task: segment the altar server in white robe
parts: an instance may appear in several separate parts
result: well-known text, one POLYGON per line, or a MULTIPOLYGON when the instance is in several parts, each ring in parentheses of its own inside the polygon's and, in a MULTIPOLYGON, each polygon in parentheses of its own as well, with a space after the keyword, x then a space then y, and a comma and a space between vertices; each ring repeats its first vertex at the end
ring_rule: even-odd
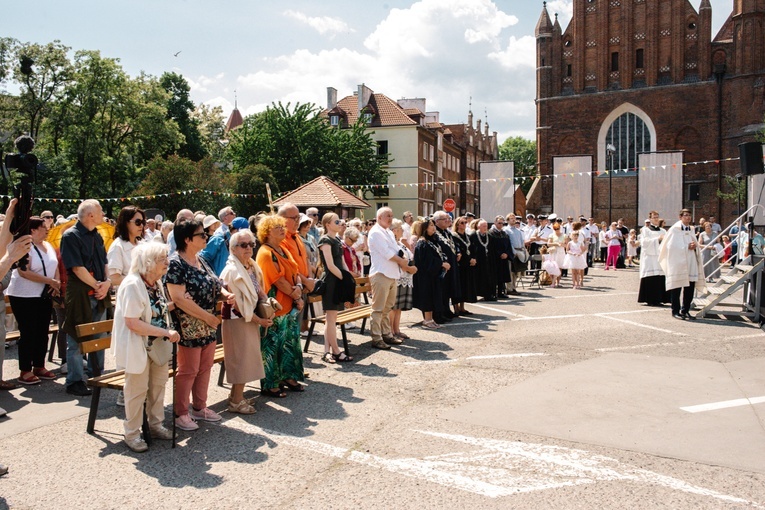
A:
POLYGON ((705 281, 700 251, 691 222, 692 218, 691 212, 686 208, 680 211, 680 220, 669 229, 662 242, 659 254, 659 263, 665 275, 666 289, 670 294, 673 318, 683 320, 695 319, 689 313, 695 290, 705 288, 705 281), (682 306, 681 303, 681 290, 682 292, 682 306))
POLYGON ((658 211, 649 211, 648 224, 641 229, 640 242, 641 247, 640 266, 640 281, 638 303, 645 303, 650 306, 659 306, 670 301, 669 293, 667 293, 664 273, 659 263, 659 255, 661 244, 667 232, 659 226, 660 220, 658 211))

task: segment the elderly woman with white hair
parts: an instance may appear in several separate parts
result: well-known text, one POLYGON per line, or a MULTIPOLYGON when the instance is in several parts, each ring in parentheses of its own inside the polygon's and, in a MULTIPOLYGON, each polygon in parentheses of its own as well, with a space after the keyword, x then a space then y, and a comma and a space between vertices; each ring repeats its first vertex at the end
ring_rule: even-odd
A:
POLYGON ((168 342, 179 342, 179 333, 172 328, 168 312, 172 306, 166 298, 161 280, 168 268, 168 246, 157 243, 140 243, 132 251, 132 259, 129 273, 121 282, 117 295, 112 336, 117 367, 125 370, 124 400, 125 404, 124 439, 128 447, 135 452, 147 451, 148 447, 140 432, 145 402, 151 437, 158 439, 172 439, 172 432, 164 426, 164 398, 172 347, 168 342))
POLYGON ((255 240, 253 233, 248 230, 241 230, 232 235, 229 242, 230 255, 220 276, 227 288, 235 297, 235 305, 224 304, 222 310, 222 322, 221 331, 224 348, 224 358, 227 380, 232 386, 228 402, 228 411, 241 414, 253 414, 256 410, 243 394, 245 383, 264 378, 265 374, 261 353, 260 328, 272 326, 272 319, 258 317, 255 311, 259 302, 268 300, 263 287, 263 273, 253 259, 255 240))

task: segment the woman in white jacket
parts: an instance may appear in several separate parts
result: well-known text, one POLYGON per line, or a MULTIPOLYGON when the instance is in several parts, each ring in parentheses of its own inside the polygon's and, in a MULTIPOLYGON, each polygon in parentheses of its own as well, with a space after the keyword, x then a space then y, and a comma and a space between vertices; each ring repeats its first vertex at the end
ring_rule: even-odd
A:
POLYGON ((124 392, 125 404, 124 439, 130 449, 137 452, 147 451, 148 447, 140 435, 144 403, 152 438, 172 440, 172 432, 163 425, 165 388, 168 377, 169 345, 160 343, 165 341, 178 342, 181 336, 172 328, 168 313, 172 307, 165 296, 161 280, 168 268, 168 249, 166 245, 157 243, 141 243, 132 250, 132 260, 129 274, 122 280, 117 294, 112 337, 117 367, 125 370, 125 381, 124 392), (150 355, 147 349, 155 351, 150 355))

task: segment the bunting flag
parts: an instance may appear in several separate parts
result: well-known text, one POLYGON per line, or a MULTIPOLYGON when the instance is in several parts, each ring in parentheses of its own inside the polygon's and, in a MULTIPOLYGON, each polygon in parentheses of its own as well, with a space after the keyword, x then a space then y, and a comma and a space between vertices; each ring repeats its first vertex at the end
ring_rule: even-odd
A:
MULTIPOLYGON (((596 176, 603 174, 636 173, 651 170, 666 170, 668 165, 660 165, 656 166, 650 166, 599 171, 593 171, 553 175, 545 175, 537 174, 533 176, 521 176, 485 179, 446 181, 438 181, 438 183, 422 183, 372 184, 340 185, 345 188, 358 190, 403 187, 423 187, 446 183, 451 185, 468 184, 484 182, 497 182, 513 180, 517 183, 522 183, 527 180, 565 178, 574 178, 578 176, 596 176)), ((138 200, 154 200, 174 196, 202 193, 214 196, 220 196, 232 198, 256 198, 258 194, 244 194, 198 189, 190 189, 161 194, 110 198, 95 198, 101 202, 130 202, 138 200)), ((81 203, 84 199, 77 198, 45 197, 35 197, 34 200, 40 202, 63 203, 81 203)), ((739 161, 739 157, 717 160, 709 160, 693 162, 684 162, 681 166, 691 166, 713 164, 719 165, 724 162, 739 161)), ((13 195, 0 195, 0 198, 11 199, 13 195)), ((274 194, 277 199, 282 194, 274 194)), ((673 164, 672 168, 677 168, 677 164, 673 164)))

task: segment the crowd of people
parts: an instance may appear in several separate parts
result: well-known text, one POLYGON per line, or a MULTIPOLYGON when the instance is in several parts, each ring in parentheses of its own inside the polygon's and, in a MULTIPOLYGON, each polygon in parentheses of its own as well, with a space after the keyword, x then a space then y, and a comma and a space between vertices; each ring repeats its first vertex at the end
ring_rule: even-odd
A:
POLYGON ((173 414, 177 428, 193 432, 201 421, 219 421, 221 416, 207 406, 209 381, 218 339, 223 342, 227 380, 231 387, 226 409, 231 413, 254 414, 254 400, 244 397, 245 384, 259 380, 261 396, 280 399, 305 390, 301 338, 308 332, 308 294, 320 295, 325 320, 323 361, 328 364, 353 362, 353 356, 338 346, 336 324, 338 313, 357 304, 355 278, 369 276, 371 292, 370 337, 373 348, 389 349, 410 339, 401 329, 401 313, 416 308, 422 315, 421 328, 435 330, 461 315, 472 315, 465 304, 519 296, 520 281, 530 269, 544 274, 551 287, 559 287, 570 271, 572 289, 584 287, 584 275, 598 261, 609 271, 639 263, 641 280, 638 301, 652 306, 672 302, 673 315, 687 320, 694 285, 719 277, 720 264, 704 262, 713 259, 721 263, 735 255, 735 244, 716 235, 721 230, 712 217, 693 232, 684 211, 678 224, 667 230, 654 210, 641 230, 627 228, 622 219, 609 225, 584 217, 527 214, 525 219, 512 214, 487 220, 468 214, 454 218, 443 210, 419 219, 408 211, 398 220, 389 207, 380 208, 373 219, 347 219, 309 207, 303 214, 294 204, 283 204, 275 213, 241 217, 227 206, 214 215, 182 209, 174 222, 149 217, 137 206, 122 207, 115 220, 115 237, 108 249, 96 227, 105 221, 100 203, 85 199, 78 208, 76 223, 64 233, 58 250, 45 239, 55 219, 48 210, 30 219, 31 235, 10 244, 8 229, 0 229, 0 248, 8 246, 8 254, 0 262, 2 290, 7 294, 19 328, 19 376, 15 382, 0 380, 0 390, 57 378, 45 365, 49 325, 38 317, 55 315, 60 327, 57 342, 67 394, 90 396, 85 377, 100 373, 104 366, 104 351, 90 354, 84 367, 74 327, 113 317, 113 350, 118 368, 126 371, 124 392, 117 401, 125 407, 124 440, 134 452, 149 448, 140 434, 144 403, 152 438, 172 439, 172 432, 164 426, 164 395, 173 343, 178 345, 173 414), (22 245, 31 251, 27 265, 10 271, 3 262, 20 254, 22 245), (673 250, 678 248, 695 254, 683 263, 673 250), (679 290, 691 286, 681 305, 679 290))

